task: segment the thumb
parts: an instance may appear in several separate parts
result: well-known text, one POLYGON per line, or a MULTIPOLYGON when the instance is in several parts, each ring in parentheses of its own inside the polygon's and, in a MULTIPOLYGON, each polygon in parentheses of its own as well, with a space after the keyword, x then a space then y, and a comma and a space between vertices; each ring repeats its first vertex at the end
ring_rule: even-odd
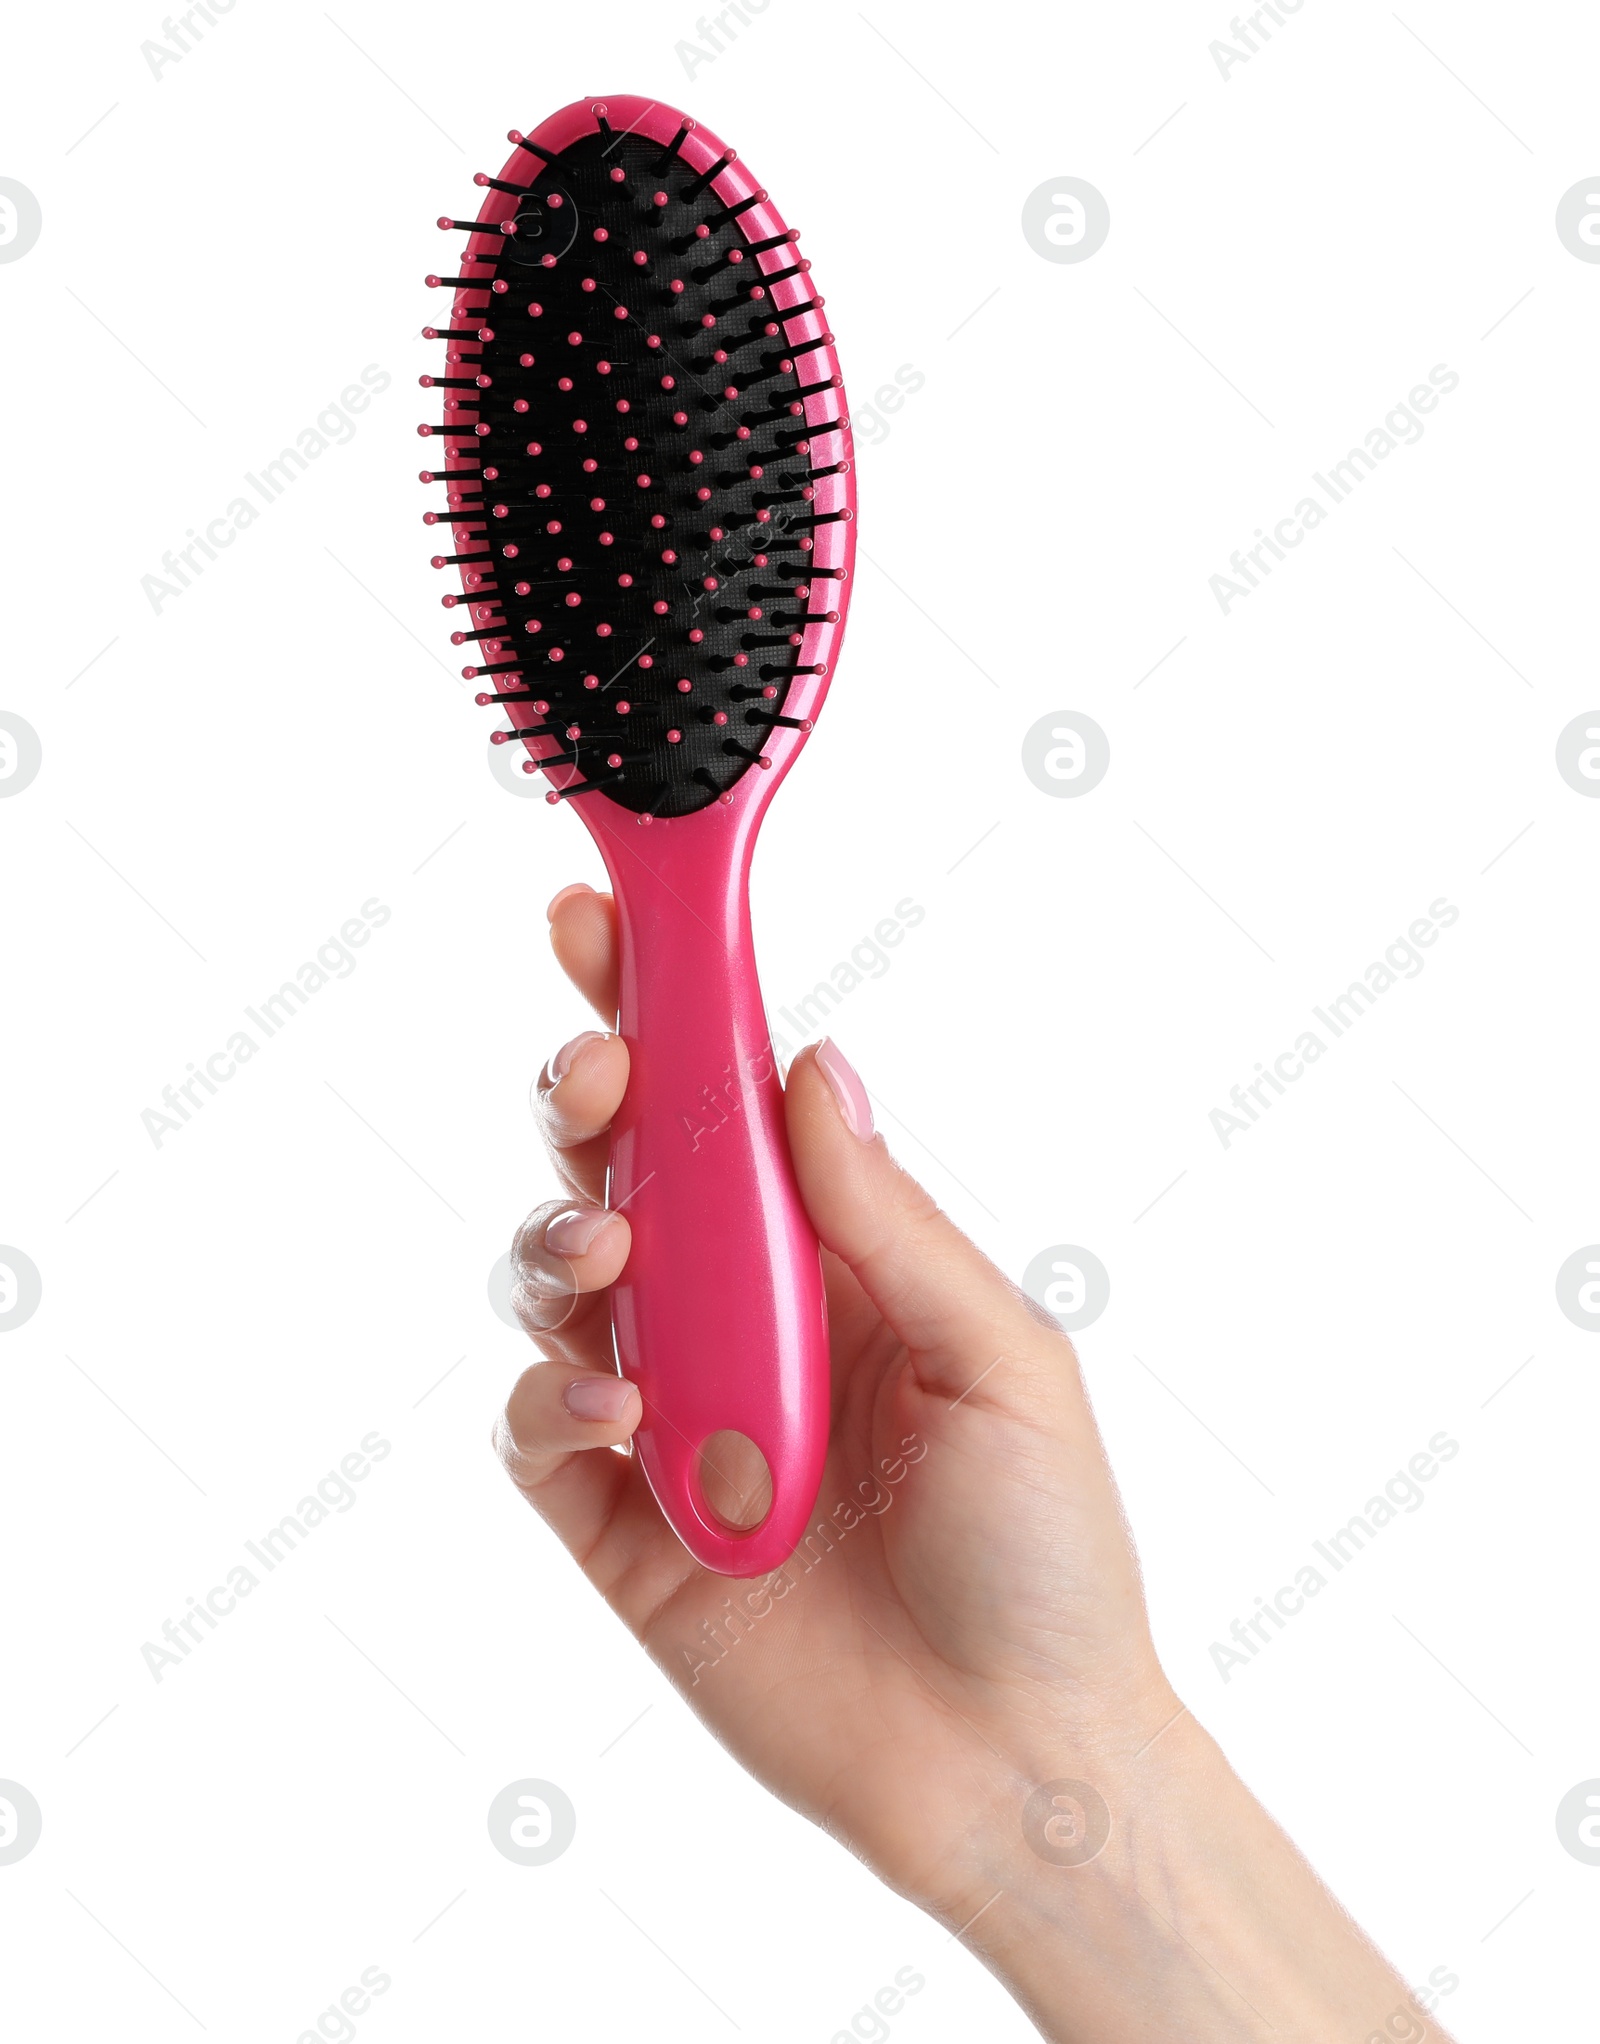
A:
POLYGON ((998 1357, 1037 1354, 1047 1339, 1038 1309, 947 1217, 927 1191, 898 1164, 874 1128, 870 1101, 862 1082, 830 1038, 801 1052, 788 1074, 786 1108, 792 1155, 806 1208, 823 1244, 846 1263, 897 1338, 918 1355, 918 1374, 926 1389, 961 1397, 998 1357))

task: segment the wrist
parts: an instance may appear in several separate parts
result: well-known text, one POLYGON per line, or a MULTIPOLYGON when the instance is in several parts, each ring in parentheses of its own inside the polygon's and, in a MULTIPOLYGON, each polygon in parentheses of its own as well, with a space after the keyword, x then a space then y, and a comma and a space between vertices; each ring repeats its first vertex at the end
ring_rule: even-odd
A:
POLYGON ((1196 1876, 1211 1857, 1201 1842, 1237 1785, 1216 1746, 1169 1691, 1119 1745, 1075 1741, 1053 1761, 1035 1752, 1018 1801, 987 1831, 986 1908, 969 1939, 1046 2035, 1061 2044, 1113 2035, 1128 2042, 1182 2034, 1188 2044, 1253 2035, 1249 2009, 1216 1973, 1196 1935, 1196 1876))
POLYGON ((1209 2044, 1272 2037, 1280 2044, 1358 2044, 1404 2007, 1417 2040, 1442 2038, 1233 1772, 1216 1745, 1162 1681, 1113 1734, 1029 1743, 1012 1794, 1000 1796, 978 1833, 960 1886, 963 1911, 949 1925, 987 1963, 1053 2044, 1085 2044, 1114 2034, 1121 2044, 1209 2044))

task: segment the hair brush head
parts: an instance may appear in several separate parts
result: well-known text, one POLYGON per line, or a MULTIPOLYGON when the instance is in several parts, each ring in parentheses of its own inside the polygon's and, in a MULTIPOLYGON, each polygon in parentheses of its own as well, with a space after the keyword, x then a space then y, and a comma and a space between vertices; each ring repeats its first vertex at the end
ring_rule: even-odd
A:
POLYGON ((793 759, 825 694, 848 602, 854 492, 849 424, 831 337, 796 238, 731 151, 685 116, 654 101, 625 97, 573 104, 522 137, 500 177, 477 176, 486 196, 477 221, 440 220, 469 234, 460 276, 427 280, 456 287, 444 375, 421 380, 443 392, 443 418, 419 430, 445 438, 443 481, 456 550, 434 564, 461 566, 463 594, 443 601, 469 618, 451 637, 479 653, 464 675, 491 681, 478 703, 504 705, 510 724, 500 742, 524 742, 559 799, 594 793, 651 822, 730 802, 746 774, 777 778, 793 759))

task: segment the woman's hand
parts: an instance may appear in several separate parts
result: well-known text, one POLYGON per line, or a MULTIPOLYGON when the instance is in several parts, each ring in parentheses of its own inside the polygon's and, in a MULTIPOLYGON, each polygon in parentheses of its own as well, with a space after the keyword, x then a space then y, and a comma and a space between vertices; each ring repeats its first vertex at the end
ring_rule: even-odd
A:
MULTIPOLYGON (((658 1511, 636 1460, 597 1451, 627 1440, 642 1416, 638 1392, 614 1374, 607 1291, 629 1254, 628 1216, 603 1212, 607 1131, 628 1079, 628 1051, 618 1036, 590 1033, 559 1052, 537 1086, 538 1114, 569 1198, 537 1208, 515 1238, 519 1314, 550 1361, 528 1370, 514 1390, 500 1434, 508 1469, 622 1617, 738 1758, 779 1794, 844 1839, 895 1885, 958 1922, 987 1898, 967 1838, 977 1812, 1014 1799, 1019 1766, 1049 1775, 1066 1733, 1077 1754, 1151 1737, 1177 1707, 1151 1652, 1134 1560, 1068 1340, 960 1234, 873 1134, 867 1095, 833 1045, 801 1053, 788 1077, 787 1124, 803 1196, 824 1245, 833 1358, 833 1437, 808 1540, 778 1575, 740 1583, 697 1567, 658 1511)), ((552 907, 553 938, 564 967, 608 1023, 615 1017, 615 920, 609 897, 568 889, 552 907)))
MULTIPOLYGON (((628 1082, 628 1050, 615 1034, 586 1032, 556 1054, 536 1087, 536 1106, 566 1197, 536 1208, 515 1236, 516 1310, 547 1360, 523 1373, 496 1431, 506 1470, 695 1709, 749 1770, 979 1950, 1054 2037, 1220 2037, 1366 2038, 1406 1996, 1233 1778, 1170 1688, 1154 1655, 1128 1532, 1069 1341, 945 1216, 874 1135, 866 1091, 829 1042, 800 1053, 787 1077, 787 1125, 801 1192, 823 1245, 832 1345, 833 1433, 811 1533, 780 1571, 748 1583, 712 1574, 693 1562, 663 1518, 626 1443, 642 1417, 640 1395, 614 1372, 607 1292, 629 1255, 628 1217, 603 1209, 608 1128, 628 1082)), ((616 1014, 617 938, 611 898, 574 886, 550 905, 559 961, 610 1029, 616 1014)), ((749 1473, 724 1460, 723 1515, 735 1519, 749 1473)))

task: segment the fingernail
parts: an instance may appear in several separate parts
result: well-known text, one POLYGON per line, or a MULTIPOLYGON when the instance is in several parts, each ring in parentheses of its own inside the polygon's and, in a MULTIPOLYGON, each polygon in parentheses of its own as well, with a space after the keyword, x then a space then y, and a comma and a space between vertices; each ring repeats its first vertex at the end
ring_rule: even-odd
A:
POLYGON ((598 1235, 611 1221, 612 1215, 605 1209, 570 1210, 559 1215, 546 1226, 545 1247, 554 1253, 565 1256, 581 1255, 588 1252, 598 1235))
POLYGON ((568 1412, 575 1418, 596 1422, 615 1423, 621 1420, 628 1406, 633 1386, 620 1377, 575 1378, 564 1388, 563 1399, 568 1412))
POLYGON ((589 1043, 604 1040, 604 1032, 585 1030, 566 1043, 554 1054, 549 1063, 549 1072, 553 1084, 565 1077, 578 1053, 589 1043))
POLYGON ((553 921, 555 914, 563 902, 575 895, 592 893, 596 891, 586 883, 573 883, 559 890, 552 898, 547 907, 547 921, 553 921))
POLYGON ((864 1141, 870 1139, 874 1132, 873 1114, 866 1091, 858 1075, 832 1040, 825 1037, 817 1046, 816 1060, 834 1095, 842 1117, 853 1135, 864 1141))

